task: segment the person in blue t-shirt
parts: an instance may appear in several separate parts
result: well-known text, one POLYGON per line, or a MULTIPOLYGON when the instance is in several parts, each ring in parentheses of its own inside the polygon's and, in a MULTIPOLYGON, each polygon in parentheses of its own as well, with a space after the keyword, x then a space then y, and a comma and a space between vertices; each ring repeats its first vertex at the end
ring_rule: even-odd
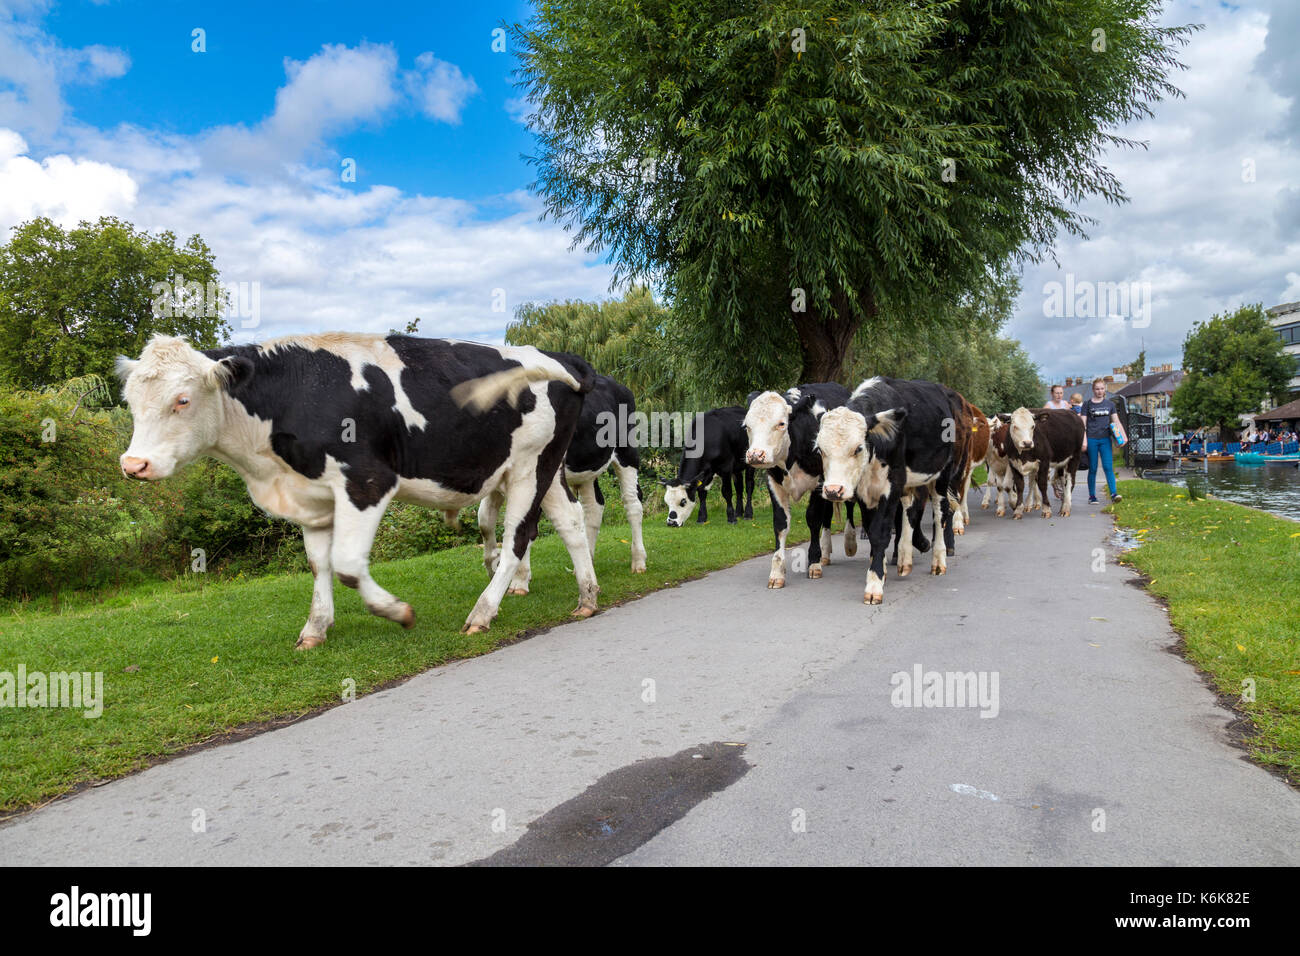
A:
POLYGON ((1112 502, 1120 502, 1122 498, 1118 493, 1113 469, 1112 450, 1112 423, 1123 440, 1127 440, 1114 403, 1108 398, 1104 379, 1098 377, 1092 384, 1093 398, 1083 403, 1081 412, 1085 420, 1086 430, 1086 440, 1089 468, 1088 479, 1089 503, 1097 503, 1096 490, 1096 475, 1099 458, 1103 466, 1108 488, 1112 502))

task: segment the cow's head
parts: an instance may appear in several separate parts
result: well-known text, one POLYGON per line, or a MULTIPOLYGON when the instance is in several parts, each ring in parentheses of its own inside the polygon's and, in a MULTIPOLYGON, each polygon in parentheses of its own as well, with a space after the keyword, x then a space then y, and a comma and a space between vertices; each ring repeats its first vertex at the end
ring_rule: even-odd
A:
POLYGON ((218 362, 209 358, 178 337, 154 335, 137 361, 119 356, 116 370, 123 383, 123 394, 132 413, 133 433, 130 445, 119 461, 125 475, 144 480, 166 478, 215 447, 223 423, 224 407, 222 394, 228 383, 251 373, 252 365, 246 358, 231 357, 218 362))
POLYGON ((785 461, 790 449, 789 424, 793 406, 786 396, 774 391, 768 391, 752 396, 743 422, 749 442, 745 463, 757 468, 769 468, 785 461))
POLYGON ((1035 441, 1034 433, 1035 425, 1048 417, 1048 413, 1044 410, 1033 411, 1024 407, 1019 407, 1010 416, 1008 437, 1010 444, 1020 451, 1028 451, 1033 448, 1035 441))
POLYGON ((814 448, 823 460, 823 497, 834 502, 850 498, 871 469, 884 467, 883 453, 894 444, 899 428, 907 413, 905 408, 888 409, 865 416, 845 406, 828 411, 821 418, 814 448))
POLYGON ((698 486, 697 481, 687 484, 662 482, 666 486, 664 500, 668 508, 667 525, 671 527, 683 527, 695 508, 698 486))

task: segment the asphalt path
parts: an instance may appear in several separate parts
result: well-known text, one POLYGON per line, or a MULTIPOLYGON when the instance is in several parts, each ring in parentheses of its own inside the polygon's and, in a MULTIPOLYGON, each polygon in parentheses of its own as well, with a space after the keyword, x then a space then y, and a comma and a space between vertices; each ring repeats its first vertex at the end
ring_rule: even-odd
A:
POLYGON ((1233 716, 1180 655, 1166 613, 1115 560, 1111 519, 1086 500, 1076 493, 1073 517, 1014 521, 977 511, 944 576, 932 577, 924 554, 907 580, 888 574, 883 606, 864 606, 865 554, 845 559, 839 534, 822 580, 790 574, 785 590, 768 591, 766 556, 543 633, 480 658, 454 663, 279 730, 195 752, 57 802, 0 826, 0 857, 7 865, 483 864, 1300 865, 1300 812, 1300 793, 1249 760, 1233 740, 1233 716))

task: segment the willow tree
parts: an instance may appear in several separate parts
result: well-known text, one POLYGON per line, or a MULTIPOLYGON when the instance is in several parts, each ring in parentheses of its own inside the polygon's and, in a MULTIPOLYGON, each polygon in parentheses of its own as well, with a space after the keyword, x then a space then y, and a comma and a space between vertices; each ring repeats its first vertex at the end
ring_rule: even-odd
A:
POLYGON ((618 276, 660 279, 672 296, 674 311, 704 329, 698 341, 722 352, 736 380, 753 374, 757 349, 797 346, 803 379, 837 379, 857 332, 869 321, 927 324, 917 309, 937 296, 954 300, 986 273, 1017 257, 1045 255, 1060 229, 1077 234, 1087 222, 1073 207, 1089 196, 1122 202, 1122 187, 1100 161, 1103 147, 1130 143, 1112 130, 1151 111, 1148 103, 1178 92, 1166 78, 1178 64, 1171 53, 1192 27, 1158 27, 1159 0, 815 0, 739 3, 729 0, 539 0, 535 16, 512 30, 539 150, 533 159, 547 212, 574 230, 575 244, 610 256, 618 276))

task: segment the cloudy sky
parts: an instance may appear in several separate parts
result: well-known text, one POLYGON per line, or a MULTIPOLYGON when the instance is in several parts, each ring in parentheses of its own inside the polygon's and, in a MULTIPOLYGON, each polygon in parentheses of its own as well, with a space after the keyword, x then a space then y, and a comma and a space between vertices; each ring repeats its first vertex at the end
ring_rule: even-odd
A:
MULTIPOLYGON (((388 329, 419 315, 422 332, 498 341, 515 306, 527 300, 608 296, 610 269, 597 258, 569 250, 569 238, 556 224, 538 222, 539 202, 527 192, 531 138, 520 122, 510 54, 493 50, 495 27, 528 16, 526 3, 429 4, 193 3, 0 0, 0 239, 17 223, 44 214, 68 225, 104 214, 123 216, 145 229, 201 234, 215 252, 225 283, 259 282, 261 326, 237 332, 237 339, 311 328, 388 329)), ((1108 158, 1132 199, 1126 206, 1085 206, 1098 221, 1088 239, 1059 242, 1059 263, 1026 268, 1018 312, 1011 328, 1049 378, 1103 372, 1132 359, 1145 341, 1149 362, 1177 361, 1190 323, 1244 302, 1300 300, 1300 67, 1284 39, 1300 36, 1300 2, 1273 0, 1238 5, 1180 0, 1167 4, 1165 22, 1205 24, 1180 56, 1190 68, 1173 79, 1187 98, 1156 105, 1154 118, 1121 132, 1150 146, 1108 158), (1106 302, 1104 283, 1122 283, 1136 298, 1106 302), (1101 286, 1101 301, 1088 308, 1088 292, 1101 286)))

